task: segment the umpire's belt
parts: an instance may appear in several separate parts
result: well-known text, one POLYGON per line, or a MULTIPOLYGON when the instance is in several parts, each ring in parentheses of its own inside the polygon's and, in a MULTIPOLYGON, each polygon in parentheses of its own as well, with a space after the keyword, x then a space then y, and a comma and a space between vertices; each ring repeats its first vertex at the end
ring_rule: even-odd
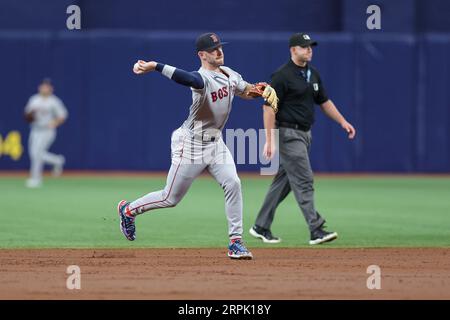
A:
POLYGON ((277 127, 282 127, 291 128, 307 132, 308 131, 310 130, 310 127, 298 124, 299 123, 293 123, 277 121, 276 122, 277 127))

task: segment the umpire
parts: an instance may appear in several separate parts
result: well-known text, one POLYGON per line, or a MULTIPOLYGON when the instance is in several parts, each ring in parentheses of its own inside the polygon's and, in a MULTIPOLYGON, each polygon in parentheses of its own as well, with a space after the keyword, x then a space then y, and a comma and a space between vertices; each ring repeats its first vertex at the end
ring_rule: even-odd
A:
POLYGON ((318 44, 306 34, 302 33, 295 33, 289 40, 291 59, 272 74, 271 83, 279 98, 279 111, 275 114, 270 107, 264 105, 264 126, 266 130, 266 143, 264 147, 264 155, 268 158, 272 158, 275 148, 274 128, 279 128, 279 146, 280 164, 279 169, 271 185, 260 210, 254 226, 250 230, 250 234, 261 239, 266 243, 279 243, 281 239, 272 235, 270 228, 273 221, 277 206, 281 203, 292 189, 310 230, 310 239, 309 244, 313 245, 331 241, 337 238, 337 233, 324 230, 325 219, 316 211, 314 200, 313 175, 310 163, 309 154, 312 139, 310 130, 314 122, 314 104, 318 104, 326 115, 338 123, 348 134, 349 139, 353 139, 356 133, 355 129, 340 113, 332 101, 328 99, 318 71, 309 64, 312 58, 312 48, 318 44))

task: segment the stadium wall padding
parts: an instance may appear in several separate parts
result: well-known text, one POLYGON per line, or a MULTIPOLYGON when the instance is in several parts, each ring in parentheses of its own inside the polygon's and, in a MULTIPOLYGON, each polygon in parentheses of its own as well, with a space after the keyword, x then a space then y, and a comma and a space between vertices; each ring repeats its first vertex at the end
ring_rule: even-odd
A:
POLYGON ((450 32, 450 2, 446 0, 284 0, 273 1, 265 0, 226 0, 214 2, 207 0, 197 0, 193 1, 173 0, 160 1, 150 0, 44 0, 37 1, 21 0, 1 0, 0 5, 0 30, 47 30, 58 31, 66 29, 67 9, 71 4, 79 6, 81 13, 81 26, 83 30, 102 29, 128 29, 156 31, 167 30, 171 31, 188 30, 202 31, 206 27, 210 30, 237 31, 292 32, 296 31, 319 32, 450 32), (378 5, 381 10, 381 30, 375 31, 366 29, 366 21, 369 15, 366 11, 369 5, 378 5))
MULTIPOLYGON (((29 129, 23 118, 23 109, 29 97, 36 92, 39 81, 44 77, 51 77, 55 86, 55 92, 65 103, 69 111, 69 120, 59 129, 57 139, 51 150, 65 155, 69 169, 122 170, 167 170, 170 164, 170 135, 186 118, 191 100, 190 90, 173 82, 157 73, 141 76, 132 74, 132 67, 137 58, 152 59, 188 70, 197 70, 200 64, 193 47, 197 32, 135 32, 123 30, 74 32, 66 31, 50 32, 0 31, 0 86, 2 93, 0 108, 0 134, 3 139, 13 130, 21 132, 24 155, 16 161, 3 153, 0 158, 0 170, 27 169, 29 164, 27 145, 29 129)), ((407 33, 375 34, 333 33, 313 33, 320 45, 314 50, 313 64, 320 72, 328 94, 345 116, 358 129, 357 138, 353 141, 348 140, 344 131, 317 108, 313 132, 312 165, 314 170, 324 172, 450 172, 450 95, 448 86, 450 74, 450 36, 430 33, 418 35, 407 33)), ((224 47, 226 65, 238 71, 248 82, 269 81, 271 72, 289 59, 287 40, 291 33, 219 32, 223 40, 230 43, 224 47)), ((233 129, 263 128, 261 101, 250 101, 236 98, 226 128, 233 129)), ((238 170, 259 170, 260 163, 239 165, 238 170)))

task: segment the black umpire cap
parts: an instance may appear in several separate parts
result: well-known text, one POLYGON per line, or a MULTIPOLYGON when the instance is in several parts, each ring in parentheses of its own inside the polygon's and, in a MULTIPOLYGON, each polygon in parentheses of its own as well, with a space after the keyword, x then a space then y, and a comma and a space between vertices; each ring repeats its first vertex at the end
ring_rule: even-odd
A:
POLYGON ((302 47, 315 46, 317 45, 317 42, 312 40, 311 39, 309 35, 304 33, 296 33, 292 35, 289 40, 289 47, 298 46, 302 47))
POLYGON ((221 42, 218 36, 214 33, 204 33, 198 37, 196 41, 196 45, 197 51, 211 51, 227 43, 228 42, 221 42))

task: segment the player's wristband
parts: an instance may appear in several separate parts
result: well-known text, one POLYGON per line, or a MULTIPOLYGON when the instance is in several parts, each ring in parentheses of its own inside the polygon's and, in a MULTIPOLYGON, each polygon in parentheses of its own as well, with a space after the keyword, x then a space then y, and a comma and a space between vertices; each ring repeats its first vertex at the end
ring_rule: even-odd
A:
POLYGON ((176 68, 172 66, 159 63, 157 63, 157 65, 155 69, 160 72, 165 76, 170 79, 172 79, 172 77, 176 69, 176 68))

